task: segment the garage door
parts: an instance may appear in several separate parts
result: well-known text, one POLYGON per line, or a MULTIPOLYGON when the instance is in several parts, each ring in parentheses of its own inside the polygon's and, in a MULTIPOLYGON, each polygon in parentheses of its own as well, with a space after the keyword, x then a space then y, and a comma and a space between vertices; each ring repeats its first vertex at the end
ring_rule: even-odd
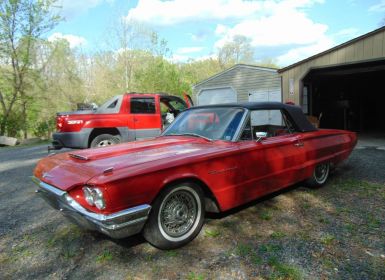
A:
POLYGON ((224 87, 226 88, 205 89, 199 92, 198 97, 197 96, 198 105, 220 104, 237 102, 237 96, 235 91, 230 87, 224 87))
MULTIPOLYGON (((253 111, 251 114, 251 122, 253 126, 260 125, 268 123, 278 125, 282 125, 282 115, 279 111, 275 110, 265 110, 261 111, 253 111)), ((281 94, 281 88, 272 88, 270 89, 262 89, 254 90, 249 92, 249 102, 265 102, 269 101, 280 102, 282 101, 281 94)))

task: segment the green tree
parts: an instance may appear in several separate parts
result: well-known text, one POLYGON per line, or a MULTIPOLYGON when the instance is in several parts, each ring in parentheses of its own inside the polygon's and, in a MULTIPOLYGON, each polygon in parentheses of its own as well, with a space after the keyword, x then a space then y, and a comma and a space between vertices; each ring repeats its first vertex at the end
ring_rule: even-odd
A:
POLYGON ((79 56, 76 51, 71 49, 67 40, 63 39, 59 39, 52 42, 41 40, 35 49, 36 54, 33 62, 34 68, 38 68, 38 71, 30 72, 35 74, 29 91, 29 95, 35 97, 29 102, 28 119, 31 124, 30 126, 37 136, 42 136, 41 132, 42 128, 47 128, 46 136, 50 134, 54 128, 52 121, 55 119, 55 113, 59 111, 69 111, 75 109, 78 103, 84 102, 86 98, 84 87, 84 82, 80 75, 79 64, 79 56))
POLYGON ((232 41, 225 43, 222 47, 218 49, 218 60, 220 64, 222 69, 224 69, 235 64, 242 63, 246 63, 251 64, 255 62, 254 57, 254 51, 251 45, 251 39, 240 35, 238 35, 233 37, 232 41))
POLYGON ((4 134, 8 121, 16 102, 19 101, 21 110, 21 116, 23 123, 24 138, 27 138, 27 108, 30 102, 34 98, 28 95, 29 86, 28 77, 35 69, 32 68, 32 57, 35 42, 45 33, 53 28, 61 18, 52 12, 52 7, 56 0, 2 0, 0 3, 0 61, 2 68, 3 83, 8 84, 0 89, 0 105, 2 117, 0 125, 0 134, 4 134))
POLYGON ((180 69, 177 65, 170 62, 162 56, 155 56, 151 54, 147 55, 146 63, 136 69, 134 77, 135 77, 135 86, 138 90, 146 92, 165 92, 170 93, 176 95, 180 95, 184 92, 190 90, 190 85, 183 80, 180 69))

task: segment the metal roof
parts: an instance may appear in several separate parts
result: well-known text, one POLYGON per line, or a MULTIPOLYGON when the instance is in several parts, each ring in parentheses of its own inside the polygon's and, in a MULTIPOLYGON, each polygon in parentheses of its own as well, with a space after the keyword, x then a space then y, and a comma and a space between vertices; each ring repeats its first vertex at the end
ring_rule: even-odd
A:
POLYGON ((229 68, 210 77, 194 85, 193 84, 193 88, 201 84, 211 80, 228 72, 236 68, 242 67, 243 68, 249 68, 255 70, 259 70, 273 72, 277 72, 278 70, 277 68, 263 67, 254 65, 242 64, 236 64, 229 68))
POLYGON ((278 70, 278 74, 284 72, 301 64, 319 57, 345 47, 354 43, 361 40, 374 35, 383 31, 385 31, 385 26, 382 27, 365 34, 360 36, 341 44, 329 49, 325 51, 309 57, 305 59, 288 66, 278 70))

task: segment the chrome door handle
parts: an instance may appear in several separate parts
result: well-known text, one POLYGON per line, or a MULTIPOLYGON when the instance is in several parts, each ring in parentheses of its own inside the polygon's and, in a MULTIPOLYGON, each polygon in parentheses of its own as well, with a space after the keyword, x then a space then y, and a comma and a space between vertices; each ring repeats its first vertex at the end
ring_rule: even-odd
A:
POLYGON ((304 145, 304 143, 300 142, 298 142, 294 144, 294 146, 299 147, 303 147, 304 145))

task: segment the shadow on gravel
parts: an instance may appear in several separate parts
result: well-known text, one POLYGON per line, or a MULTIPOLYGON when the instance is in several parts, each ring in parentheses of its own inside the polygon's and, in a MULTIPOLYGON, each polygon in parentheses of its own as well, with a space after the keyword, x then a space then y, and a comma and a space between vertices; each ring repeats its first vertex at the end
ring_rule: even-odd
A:
POLYGON ((114 239, 106 238, 118 245, 125 248, 131 248, 144 243, 147 242, 140 233, 136 235, 127 238, 121 239, 114 239))

